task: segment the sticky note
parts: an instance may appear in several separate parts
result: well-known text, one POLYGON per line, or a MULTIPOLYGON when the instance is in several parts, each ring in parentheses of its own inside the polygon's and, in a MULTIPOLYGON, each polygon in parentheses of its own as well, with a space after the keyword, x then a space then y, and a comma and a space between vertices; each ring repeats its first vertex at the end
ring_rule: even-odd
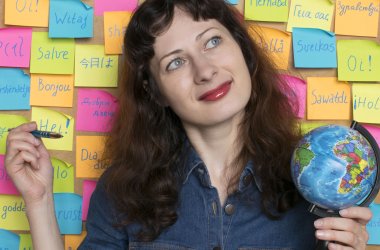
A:
POLYGON ((129 1, 121 0, 115 0, 111 1, 107 0, 94 0, 95 15, 98 16, 102 15, 106 11, 134 11, 138 4, 138 0, 127 0, 129 1))
POLYGON ((31 61, 30 66, 30 72, 33 73, 61 74, 73 74, 74 70, 74 51, 75 47, 74 39, 68 39, 70 38, 62 39, 54 39, 48 38, 48 32, 33 32, 32 35, 31 61))
POLYGON ((228 3, 231 4, 235 5, 239 3, 239 0, 227 0, 228 3))
POLYGON ((30 64, 30 55, 32 35, 32 28, 4 28, 0 30, 0 66, 13 67, 28 68, 30 64))
POLYGON ((25 231, 29 230, 29 224, 25 212, 26 210, 25 203, 22 198, 23 197, 18 196, 8 195, 0 195, 0 228, 8 230, 21 230, 25 231))
POLYGON ((57 158, 53 157, 52 156, 51 161, 52 165, 54 169, 53 188, 53 192, 56 193, 74 193, 74 167, 69 163, 57 158))
POLYGON ((81 231, 83 232, 79 235, 65 235, 64 238, 65 250, 73 250, 78 249, 79 246, 84 239, 86 237, 87 233, 86 231, 81 231))
POLYGON ((109 132, 112 127, 112 122, 115 116, 115 112, 117 111, 118 105, 117 99, 113 95, 106 91, 94 89, 82 89, 84 88, 78 90, 77 98, 77 115, 76 130, 81 131, 104 132, 109 132))
POLYGON ((294 110, 293 111, 297 114, 298 118, 304 118, 305 116, 306 104, 306 85, 305 81, 297 77, 288 75, 281 75, 281 78, 287 83, 291 90, 291 92, 290 93, 286 93, 289 99, 293 101, 298 105, 294 107, 293 106, 294 110))
POLYGON ((367 125, 363 125, 369 132, 372 135, 379 146, 380 148, 380 127, 378 126, 371 125, 365 124, 367 125))
POLYGON ((312 28, 317 28, 329 31, 331 30, 331 26, 333 15, 334 8, 334 4, 329 0, 312 0, 314 1, 306 0, 292 0, 289 12, 289 16, 288 20, 287 31, 291 32, 293 27, 312 28))
POLYGON ((104 171, 108 166, 107 162, 102 159, 102 155, 104 150, 105 136, 76 136, 76 178, 99 178, 104 171))
POLYGON ((327 123, 319 122, 315 122, 303 121, 298 125, 300 125, 301 133, 304 135, 311 131, 312 130, 318 127, 327 125, 327 123))
POLYGON ((81 234, 82 230, 82 219, 81 221, 82 213, 82 197, 77 194, 69 193, 55 193, 54 196, 55 213, 57 220, 59 228, 61 234, 81 234))
POLYGON ((348 83, 344 82, 340 82, 334 77, 307 77, 307 119, 314 120, 324 120, 322 119, 331 120, 350 120, 351 98, 351 87, 348 83))
POLYGON ((380 204, 371 203, 369 207, 371 210, 373 215, 371 219, 366 226, 367 231, 369 234, 369 239, 367 243, 367 244, 372 245, 379 245, 380 243, 380 204))
POLYGON ((39 27, 48 27, 49 5, 49 0, 5 0, 5 18, 4 23, 10 25, 28 26, 39 27))
POLYGON ((338 69, 338 80, 355 81, 380 81, 380 45, 374 41, 366 40, 338 40, 337 43, 338 69))
POLYGON ((52 109, 48 109, 39 107, 32 107, 32 120, 36 122, 39 130, 52 132, 56 132, 64 136, 63 138, 55 139, 50 139, 44 138, 42 139, 47 149, 54 150, 61 150, 70 151, 72 150, 74 129, 74 118, 64 113, 56 111, 52 109))
POLYGON ((6 140, 8 133, 8 129, 16 127, 24 123, 28 122, 28 119, 23 116, 19 115, 4 114, 0 114, 0 154, 5 154, 6 140))
POLYGON ((19 250, 33 250, 33 247, 32 238, 30 234, 19 234, 20 240, 20 245, 19 250))
POLYGON ((0 194, 15 195, 19 195, 19 193, 17 189, 14 185, 13 182, 7 173, 4 164, 4 155, 0 155, 0 194))
POLYGON ((93 15, 94 11, 92 7, 86 4, 79 0, 50 0, 49 30, 49 37, 54 38, 88 38, 93 37, 93 15))
POLYGON ((75 86, 92 87, 117 87, 118 67, 118 55, 105 55, 104 46, 102 45, 81 45, 77 44, 75 51, 76 54, 75 59, 75 86))
POLYGON ((336 1, 335 24, 335 33, 342 35, 362 36, 371 37, 377 37, 378 34, 379 20, 380 0, 363 0, 359 1, 345 0, 340 0, 336 1))
POLYGON ((353 119, 359 122, 370 123, 380 123, 380 84, 375 84, 356 83, 352 85, 353 107, 353 119))
POLYGON ((278 69, 288 70, 291 42, 291 37, 289 33, 273 28, 266 27, 262 26, 255 26, 251 25, 248 30, 249 33, 252 39, 254 39, 259 46, 262 47, 265 52, 269 54, 278 69))
POLYGON ((293 44, 294 66, 297 68, 337 68, 336 45, 336 38, 334 33, 326 31, 320 29, 310 28, 293 28, 293 40, 292 38, 293 44))
POLYGON ((30 99, 30 77, 26 74, 21 69, 13 68, 0 68, 0 110, 30 110, 30 105, 29 103, 30 99))
POLYGON ((85 221, 87 220, 87 217, 90 200, 92 194, 96 187, 97 181, 85 180, 83 182, 83 199, 82 210, 83 208, 82 216, 82 220, 85 221))
POLYGON ((1 238, 0 245, 0 249, 13 250, 11 249, 17 250, 19 249, 20 243, 20 236, 10 231, 6 230, 0 228, 0 240, 1 238))
POLYGON ((36 74, 31 74, 30 105, 40 106, 61 107, 72 107, 73 103, 74 87, 74 75, 58 75, 36 74))
POLYGON ((268 0, 245 0, 244 13, 245 19, 250 20, 266 21, 273 22, 287 22, 288 18, 289 9, 288 0, 278 0, 274 1, 268 0))
POLYGON ((128 24, 131 17, 132 12, 123 11, 115 12, 104 12, 104 32, 105 50, 105 54, 122 54, 123 50, 123 44, 126 28, 128 24))

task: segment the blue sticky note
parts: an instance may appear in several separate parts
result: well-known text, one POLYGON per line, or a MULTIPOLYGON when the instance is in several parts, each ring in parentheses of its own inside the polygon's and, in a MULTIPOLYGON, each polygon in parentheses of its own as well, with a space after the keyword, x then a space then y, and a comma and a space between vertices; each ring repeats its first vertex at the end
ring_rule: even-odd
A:
POLYGON ((79 0, 50 0, 49 28, 49 38, 86 38, 93 37, 93 17, 94 11, 92 7, 85 4, 79 0))
POLYGON ((237 5, 239 1, 240 0, 225 0, 230 4, 237 5))
POLYGON ((334 33, 327 31, 319 29, 313 28, 293 28, 292 38, 293 40, 294 66, 297 68, 337 68, 336 42, 336 38, 334 33))
POLYGON ((0 249, 10 249, 8 250, 17 249, 17 250, 19 249, 20 239, 19 235, 3 229, 0 229, 0 249))
POLYGON ((373 216, 371 220, 369 222, 366 227, 369 234, 369 239, 368 244, 379 245, 380 243, 380 204, 378 204, 372 203, 369 207, 371 210, 373 214, 373 216))
POLYGON ((82 230, 82 197, 77 194, 73 193, 55 193, 54 196, 55 212, 61 234, 81 234, 82 230))
POLYGON ((30 110, 30 77, 26 74, 21 69, 13 68, 0 68, 0 110, 30 110))

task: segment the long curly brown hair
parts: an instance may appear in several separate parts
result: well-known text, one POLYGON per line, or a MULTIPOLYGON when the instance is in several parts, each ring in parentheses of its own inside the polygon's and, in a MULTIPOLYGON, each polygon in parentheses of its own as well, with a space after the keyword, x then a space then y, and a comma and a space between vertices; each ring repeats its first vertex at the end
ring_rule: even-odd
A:
POLYGON ((296 118, 292 108, 294 104, 290 103, 285 93, 287 85, 282 82, 278 72, 266 54, 252 41, 236 11, 222 0, 146 0, 133 14, 125 34, 123 71, 121 76, 119 101, 120 107, 107 143, 104 156, 112 163, 104 178, 107 192, 116 205, 117 209, 126 219, 120 224, 137 223, 142 226, 138 236, 141 241, 153 241, 163 230, 176 222, 177 216, 176 209, 180 187, 177 173, 183 166, 182 162, 185 134, 179 118, 171 109, 160 104, 160 94, 154 80, 149 71, 149 63, 155 53, 153 47, 155 38, 167 30, 173 19, 175 6, 190 14, 195 21, 202 20, 215 19, 227 28, 241 48, 252 79, 252 90, 250 99, 245 109, 245 115, 239 129, 242 149, 236 160, 236 176, 233 176, 229 186, 234 186, 247 161, 252 160, 262 187, 262 209, 269 217, 275 217, 293 205, 298 195, 291 181, 289 168, 291 153, 300 135, 295 128, 296 118))

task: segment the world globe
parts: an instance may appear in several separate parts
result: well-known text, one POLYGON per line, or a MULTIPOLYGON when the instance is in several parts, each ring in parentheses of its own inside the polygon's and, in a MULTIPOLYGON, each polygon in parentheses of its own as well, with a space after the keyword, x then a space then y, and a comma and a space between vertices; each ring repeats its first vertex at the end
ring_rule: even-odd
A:
POLYGON ((336 211, 357 204, 367 197, 373 188, 378 170, 374 151, 371 145, 363 135, 356 130, 348 127, 337 125, 327 125, 315 129, 306 134, 299 142, 294 151, 291 161, 291 172, 294 183, 301 194, 307 201, 321 208, 336 211))

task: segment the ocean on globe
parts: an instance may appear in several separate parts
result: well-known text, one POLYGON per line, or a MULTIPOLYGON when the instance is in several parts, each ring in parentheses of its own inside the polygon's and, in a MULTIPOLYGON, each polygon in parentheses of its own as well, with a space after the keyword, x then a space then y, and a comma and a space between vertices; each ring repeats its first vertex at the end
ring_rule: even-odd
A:
POLYGON ((376 178, 376 160, 373 148, 363 135, 356 130, 344 126, 336 125, 327 125, 315 129, 306 134, 300 141, 294 151, 291 163, 291 172, 294 183, 301 194, 306 200, 324 209, 339 210, 359 203, 368 196, 374 185, 376 178))

